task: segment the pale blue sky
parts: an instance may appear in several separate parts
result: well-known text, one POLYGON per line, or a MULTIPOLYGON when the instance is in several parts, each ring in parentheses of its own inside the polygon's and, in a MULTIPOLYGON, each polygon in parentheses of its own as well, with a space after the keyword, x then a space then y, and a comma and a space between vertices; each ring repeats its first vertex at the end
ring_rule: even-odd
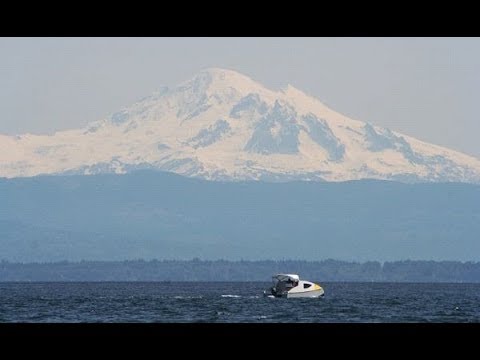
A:
POLYGON ((480 157, 480 122, 478 111, 480 100, 480 38, 0 38, 0 133, 15 134, 27 132, 42 133, 83 126, 88 122, 97 120, 149 94, 162 85, 174 85, 189 78, 203 68, 222 67, 237 70, 272 88, 278 88, 290 84, 320 99, 336 110, 354 118, 399 131, 426 141, 449 147, 480 157))

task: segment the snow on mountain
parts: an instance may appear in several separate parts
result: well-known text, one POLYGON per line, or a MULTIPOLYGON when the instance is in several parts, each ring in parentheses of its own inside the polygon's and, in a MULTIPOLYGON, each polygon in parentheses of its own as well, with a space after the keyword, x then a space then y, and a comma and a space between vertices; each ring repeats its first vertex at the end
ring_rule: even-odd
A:
POLYGON ((28 134, 17 136, 0 136, 0 177, 20 177, 44 174, 71 174, 124 173, 137 169, 158 169, 210 180, 261 180, 274 181, 297 180, 341 181, 368 178, 397 180, 406 182, 439 181, 480 182, 480 160, 458 152, 420 141, 408 136, 349 118, 330 109, 316 99, 289 85, 280 91, 270 90, 246 76, 230 70, 218 69, 206 69, 190 80, 172 88, 163 87, 153 94, 105 119, 91 123, 85 128, 58 132, 50 136, 28 134))

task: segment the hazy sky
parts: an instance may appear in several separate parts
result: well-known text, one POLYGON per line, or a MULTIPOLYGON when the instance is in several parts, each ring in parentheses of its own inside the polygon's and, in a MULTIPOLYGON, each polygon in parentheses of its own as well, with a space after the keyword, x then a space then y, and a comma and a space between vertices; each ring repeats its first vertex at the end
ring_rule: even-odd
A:
POLYGON ((17 134, 26 132, 43 133, 82 126, 91 121, 97 120, 149 94, 162 85, 173 86, 189 78, 205 67, 223 67, 239 71, 274 89, 290 84, 318 98, 334 109, 351 117, 395 130, 429 142, 449 147, 480 157, 480 119, 478 113, 480 102, 480 38, 0 38, 0 133, 17 134))

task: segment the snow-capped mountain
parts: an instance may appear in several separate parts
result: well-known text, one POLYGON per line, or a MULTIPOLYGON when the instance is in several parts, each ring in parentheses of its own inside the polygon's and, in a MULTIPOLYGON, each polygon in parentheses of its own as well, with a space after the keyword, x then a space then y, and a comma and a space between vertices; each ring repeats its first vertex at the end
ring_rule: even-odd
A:
POLYGON ((441 181, 480 182, 480 160, 452 150, 423 142, 402 134, 349 118, 328 108, 318 100, 289 85, 278 92, 268 89, 248 77, 231 70, 209 69, 201 72, 190 80, 172 88, 166 87, 105 119, 91 123, 84 128, 57 132, 50 136, 25 134, 20 136, 0 136, 0 177, 20 177, 44 174, 93 174, 109 172, 123 173, 136 169, 157 169, 210 180, 315 180, 338 181, 368 178, 399 180, 407 182, 424 181, 441 181))

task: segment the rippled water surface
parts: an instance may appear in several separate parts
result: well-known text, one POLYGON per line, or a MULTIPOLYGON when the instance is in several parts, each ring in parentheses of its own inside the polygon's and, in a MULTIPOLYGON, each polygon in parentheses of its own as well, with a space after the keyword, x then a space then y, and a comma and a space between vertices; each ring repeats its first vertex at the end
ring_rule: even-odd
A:
POLYGON ((480 322, 480 284, 441 284, 369 283, 321 283, 325 290, 325 297, 318 299, 275 299, 262 297, 262 292, 270 284, 257 282, 249 283, 217 283, 159 282, 143 283, 135 282, 113 283, 0 283, 0 322, 303 322, 480 322))

